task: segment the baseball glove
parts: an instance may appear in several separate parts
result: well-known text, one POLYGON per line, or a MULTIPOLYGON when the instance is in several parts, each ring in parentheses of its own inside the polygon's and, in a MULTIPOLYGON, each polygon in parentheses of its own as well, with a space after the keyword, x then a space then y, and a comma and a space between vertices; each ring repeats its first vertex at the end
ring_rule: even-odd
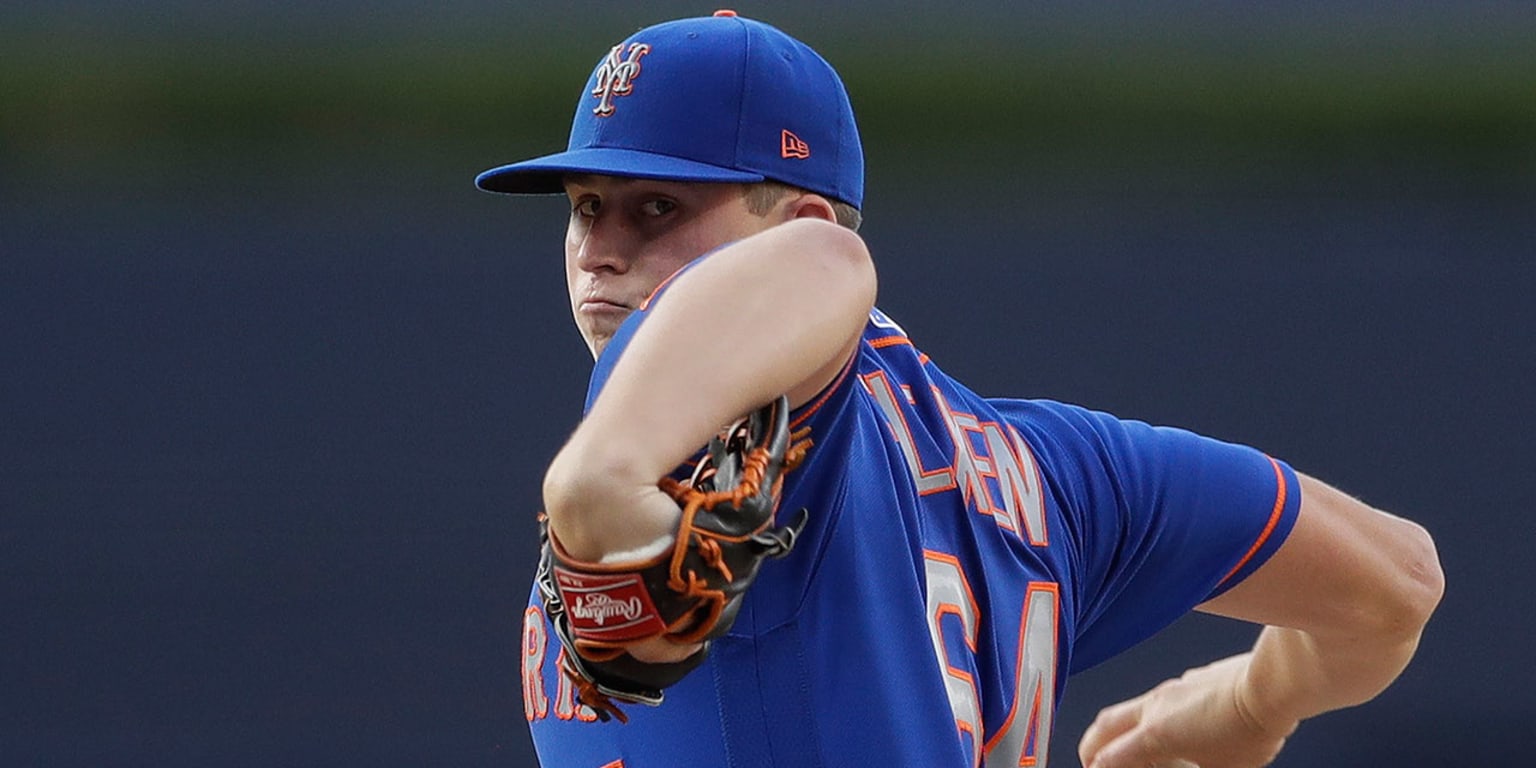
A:
POLYGON ((788 554, 805 523, 807 511, 802 508, 788 525, 773 526, 785 472, 797 466, 809 447, 808 439, 793 444, 788 429, 788 400, 782 396, 742 420, 712 440, 687 484, 666 476, 657 485, 682 507, 678 533, 671 548, 652 559, 620 564, 582 562, 569 556, 542 521, 542 555, 536 581, 547 613, 564 646, 562 672, 569 677, 580 700, 606 722, 612 717, 628 722, 614 700, 656 706, 663 701, 663 689, 675 683, 704 661, 709 641, 728 631, 763 560, 788 554), (676 663, 644 663, 626 652, 632 645, 658 636, 682 645, 705 644, 699 651, 676 663))

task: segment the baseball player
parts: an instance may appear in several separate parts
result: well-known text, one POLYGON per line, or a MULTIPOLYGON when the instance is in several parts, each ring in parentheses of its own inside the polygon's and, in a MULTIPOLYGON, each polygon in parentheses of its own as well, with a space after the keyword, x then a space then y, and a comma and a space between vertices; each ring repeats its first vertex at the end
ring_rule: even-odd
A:
POLYGON ((1255 449, 1056 402, 982 397, 945 373, 893 319, 875 308, 876 271, 858 229, 864 167, 854 115, 839 76, 815 51, 771 26, 723 11, 648 27, 606 50, 582 89, 566 151, 485 171, 476 184, 494 193, 565 193, 572 205, 564 251, 572 314, 596 361, 584 418, 547 470, 542 564, 525 613, 521 659, 525 712, 542 763, 563 768, 678 766, 1046 766, 1054 713, 1069 675, 1116 655, 1193 609, 1264 624, 1251 651, 1203 666, 1102 711, 1077 747, 1088 768, 1267 765, 1302 719, 1374 698, 1402 672, 1443 589, 1434 543, 1419 526, 1371 508, 1255 449))

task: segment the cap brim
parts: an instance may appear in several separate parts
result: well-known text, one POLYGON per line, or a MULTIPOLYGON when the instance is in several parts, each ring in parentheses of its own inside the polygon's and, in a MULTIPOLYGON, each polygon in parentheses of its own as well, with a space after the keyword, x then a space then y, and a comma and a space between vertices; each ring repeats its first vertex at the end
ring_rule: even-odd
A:
POLYGON ((588 148, 563 152, 487 170, 476 177, 476 185, 485 191, 514 194, 555 194, 563 192, 562 177, 573 174, 585 174, 695 182, 761 182, 766 176, 664 155, 634 150, 611 148, 588 148))

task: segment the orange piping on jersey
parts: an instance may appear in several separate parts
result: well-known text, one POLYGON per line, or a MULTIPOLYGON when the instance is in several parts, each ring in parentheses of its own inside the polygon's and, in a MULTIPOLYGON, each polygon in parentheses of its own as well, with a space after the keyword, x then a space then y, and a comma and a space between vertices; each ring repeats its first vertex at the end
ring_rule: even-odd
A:
POLYGON ((679 275, 686 270, 688 265, 685 265, 674 272, 661 282, 657 286, 640 304, 639 310, 645 311, 658 294, 679 275))
POLYGON ((622 758, 613 761, 602 766, 599 768, 624 768, 624 763, 622 758))
POLYGON ((856 349, 841 371, 831 384, 824 388, 819 397, 809 405, 803 407, 800 413, 794 416, 788 426, 792 433, 796 430, 818 410, 836 392, 853 369, 858 356, 856 349))
POLYGON ((1278 462, 1272 458, 1268 458, 1276 474, 1278 490, 1274 506, 1266 525, 1256 541, 1242 558, 1223 578, 1219 584, 1223 585, 1247 564, 1251 559, 1263 546, 1276 527, 1282 515, 1287 497, 1287 489, 1284 474, 1278 462))
POLYGON ((868 343, 875 349, 880 349, 891 346, 905 345, 914 347, 914 351, 917 351, 919 364, 926 366, 930 361, 929 356, 925 353, 916 350, 911 340, 905 336, 890 336, 872 340, 868 343))

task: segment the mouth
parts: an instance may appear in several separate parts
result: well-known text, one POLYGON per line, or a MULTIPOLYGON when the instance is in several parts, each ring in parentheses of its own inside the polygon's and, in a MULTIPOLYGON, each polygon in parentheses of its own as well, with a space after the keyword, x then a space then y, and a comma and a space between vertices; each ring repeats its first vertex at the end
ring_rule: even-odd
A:
POLYGON ((633 308, 615 301, 599 298, 589 298, 583 300, 577 308, 583 313, 592 314, 629 313, 633 308))
POLYGON ((635 309, 616 300, 597 297, 589 297, 581 301, 577 306, 578 320, 591 332, 597 334, 612 333, 635 309))

